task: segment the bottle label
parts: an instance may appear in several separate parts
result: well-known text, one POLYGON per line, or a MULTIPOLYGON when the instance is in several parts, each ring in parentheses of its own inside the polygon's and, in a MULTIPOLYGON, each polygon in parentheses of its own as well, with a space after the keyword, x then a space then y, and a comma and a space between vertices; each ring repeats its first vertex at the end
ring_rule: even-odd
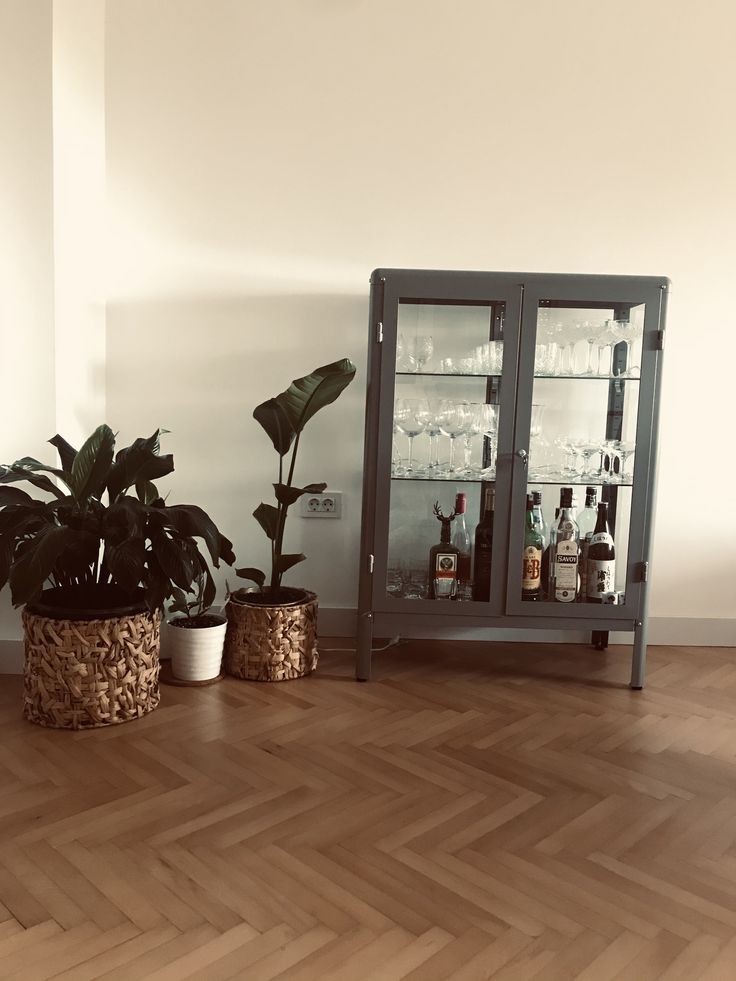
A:
POLYGON ((602 560, 588 559, 587 568, 587 596, 593 599, 601 600, 604 594, 613 592, 615 588, 615 560, 602 560))
POLYGON ((605 532, 598 532, 600 533, 593 534, 590 540, 591 545, 599 543, 613 547, 614 544, 613 537, 609 534, 605 532))
POLYGON ((531 545, 524 548, 523 553, 522 584, 522 590, 526 592, 531 592, 539 590, 541 583, 541 572, 542 550, 531 545))
POLYGON ((435 560, 435 578, 444 579, 457 579, 457 562, 458 556, 454 553, 437 553, 435 560))
POLYGON ((555 600, 562 602, 572 602, 576 599, 578 575, 578 543, 573 539, 565 539, 557 543, 555 557, 555 600))

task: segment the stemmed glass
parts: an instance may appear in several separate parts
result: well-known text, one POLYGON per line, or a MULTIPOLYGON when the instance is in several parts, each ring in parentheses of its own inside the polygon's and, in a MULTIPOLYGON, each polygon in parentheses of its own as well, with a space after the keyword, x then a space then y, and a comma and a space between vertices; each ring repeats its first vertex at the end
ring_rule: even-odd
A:
POLYGON ((590 469, 589 462, 592 456, 596 453, 600 454, 601 450, 601 441, 589 440, 576 441, 577 448, 583 458, 583 469, 581 475, 584 479, 592 479, 600 477, 600 467, 596 470, 590 469))
POLYGON ((485 476, 494 474, 496 458, 496 442, 498 431, 498 405, 484 403, 478 405, 477 412, 479 427, 479 431, 488 442, 488 452, 482 454, 482 462, 487 459, 488 465, 480 469, 480 474, 485 476))
POLYGON ((430 399, 428 402, 428 415, 425 432, 429 438, 429 455, 427 467, 428 475, 431 476, 439 472, 439 437, 441 433, 440 419, 443 400, 439 399, 430 399))
POLYGON ((638 325, 629 321, 619 321, 619 327, 620 337, 626 345, 626 368, 620 375, 631 378, 638 378, 640 375, 640 369, 639 365, 633 363, 634 359, 634 344, 643 333, 643 326, 638 325))
POLYGON ((471 464, 472 445, 473 437, 483 434, 486 423, 486 418, 487 414, 484 410, 491 407, 484 404, 476 403, 468 403, 468 420, 466 429, 464 435, 465 446, 464 447, 464 466, 463 471, 468 474, 480 472, 482 466, 475 466, 471 464))
POLYGON ((619 481, 624 482, 631 478, 627 473, 627 461, 635 452, 636 446, 634 442, 619 441, 614 444, 615 449, 621 460, 621 467, 619 477, 619 481))
POLYGON ((588 376, 599 375, 600 355, 600 349, 598 349, 598 364, 594 369, 593 364, 593 349, 599 345, 599 342, 601 329, 600 325, 586 321, 584 327, 585 338, 588 344, 588 351, 587 366, 583 374, 588 376))
POLYGON ((449 400, 444 400, 438 418, 440 429, 442 433, 450 438, 450 451, 448 473, 452 474, 456 472, 454 456, 456 439, 466 432, 469 420, 468 404, 464 402, 456 402, 449 400))
POLYGON ((427 400, 423 399, 405 399, 401 398, 396 400, 394 418, 396 425, 409 439, 409 454, 405 472, 405 476, 415 476, 418 472, 413 467, 413 444, 415 437, 425 430, 429 416, 429 410, 427 400))
POLYGON ((560 472, 563 477, 572 477, 577 475, 577 465, 576 463, 578 454, 576 441, 569 436, 560 436, 554 439, 554 444, 566 454, 566 459, 560 472))
POLYGON ((422 371, 425 364, 431 359, 433 352, 433 340, 431 335, 418 335, 409 339, 407 346, 407 354, 412 371, 417 373, 422 371))

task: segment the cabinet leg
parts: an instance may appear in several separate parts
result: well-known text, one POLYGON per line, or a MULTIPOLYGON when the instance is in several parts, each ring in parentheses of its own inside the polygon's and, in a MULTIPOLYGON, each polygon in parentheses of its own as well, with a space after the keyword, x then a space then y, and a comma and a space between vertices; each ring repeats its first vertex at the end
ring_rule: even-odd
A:
POLYGON ((356 681, 369 681, 371 676, 371 653, 373 638, 373 622, 372 613, 368 612, 358 616, 356 645, 357 649, 356 662, 356 681))
POLYGON ((644 685, 646 666, 647 638, 647 626, 645 619, 635 626, 630 687, 635 690, 641 690, 644 685))
POLYGON ((591 643, 594 649, 598 651, 603 651, 607 649, 608 645, 609 635, 609 631, 592 631, 591 639, 591 643))

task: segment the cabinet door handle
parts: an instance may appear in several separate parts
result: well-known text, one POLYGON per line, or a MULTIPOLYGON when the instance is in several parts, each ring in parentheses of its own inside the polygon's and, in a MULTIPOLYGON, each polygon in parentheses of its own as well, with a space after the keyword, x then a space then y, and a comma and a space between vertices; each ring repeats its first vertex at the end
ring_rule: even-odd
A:
POLYGON ((528 461, 528 456, 527 451, 523 449, 518 449, 515 454, 520 460, 525 467, 528 461))

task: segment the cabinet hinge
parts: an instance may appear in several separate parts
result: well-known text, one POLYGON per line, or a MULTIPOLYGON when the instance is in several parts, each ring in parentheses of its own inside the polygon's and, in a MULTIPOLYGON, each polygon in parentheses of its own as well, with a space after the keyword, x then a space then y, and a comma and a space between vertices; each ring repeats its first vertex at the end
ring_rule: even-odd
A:
POLYGON ((376 343, 383 343, 383 324, 379 321, 376 325, 376 343))
POLYGON ((649 563, 650 562, 646 561, 639 564, 639 582, 647 582, 649 574, 649 563))
POLYGON ((368 571, 372 576, 374 569, 374 555, 369 553, 368 558, 368 571))
POLYGON ((655 349, 660 351, 664 351, 665 339, 665 334, 664 330, 658 330, 657 332, 656 345, 655 349))

